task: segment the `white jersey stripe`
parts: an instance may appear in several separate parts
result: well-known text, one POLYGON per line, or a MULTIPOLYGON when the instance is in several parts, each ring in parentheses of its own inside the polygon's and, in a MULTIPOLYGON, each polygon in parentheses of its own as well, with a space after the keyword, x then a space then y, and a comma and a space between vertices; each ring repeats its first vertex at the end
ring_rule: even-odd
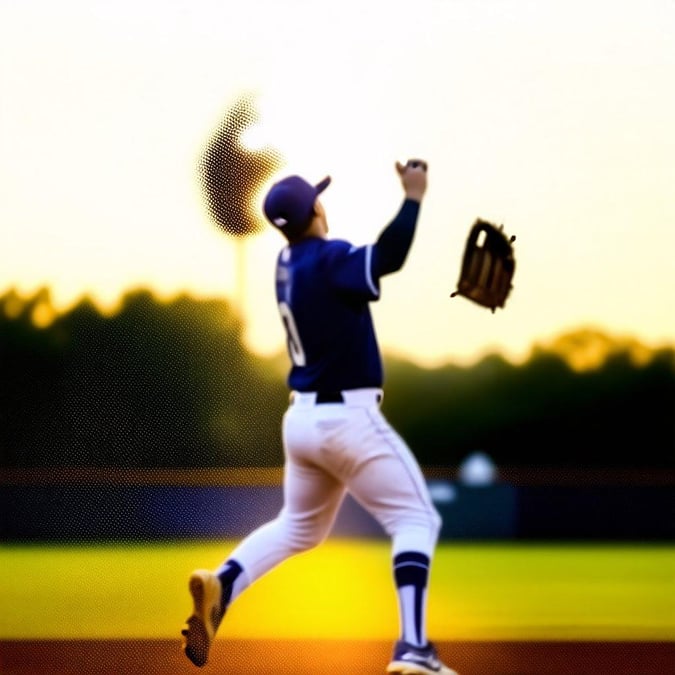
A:
POLYGON ((379 290, 375 284, 373 280, 372 273, 372 245, 368 245, 366 248, 365 262, 366 268, 366 276, 367 284, 374 296, 379 297, 379 290))

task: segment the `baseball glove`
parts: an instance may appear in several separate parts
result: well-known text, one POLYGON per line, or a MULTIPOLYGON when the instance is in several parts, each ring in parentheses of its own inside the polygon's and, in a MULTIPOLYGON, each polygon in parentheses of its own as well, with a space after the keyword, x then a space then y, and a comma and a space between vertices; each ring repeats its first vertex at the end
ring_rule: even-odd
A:
POLYGON ((498 227, 486 221, 478 219, 471 228, 466 244, 457 289, 451 296, 461 295, 482 306, 490 308, 494 314, 496 307, 503 307, 512 287, 511 283, 515 268, 515 261, 512 243, 516 240, 514 236, 507 238, 503 231, 503 226, 498 227))

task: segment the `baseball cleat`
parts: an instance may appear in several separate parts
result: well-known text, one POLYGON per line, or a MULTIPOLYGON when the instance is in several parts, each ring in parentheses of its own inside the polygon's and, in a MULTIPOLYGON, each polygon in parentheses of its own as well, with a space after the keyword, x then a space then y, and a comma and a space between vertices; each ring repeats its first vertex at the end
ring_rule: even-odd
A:
POLYGON ((395 644, 393 658, 386 670, 386 673, 404 675, 458 675, 455 671, 444 665, 438 658, 435 648, 431 642, 424 648, 417 647, 399 639, 395 644))
POLYGON ((222 586, 218 576, 207 570, 200 569, 193 572, 189 580, 189 590, 193 600, 193 613, 186 621, 186 627, 180 632, 183 636, 183 649, 186 655, 195 665, 200 667, 205 665, 208 659, 208 653, 214 639, 218 627, 225 613, 221 609, 221 598, 222 586))

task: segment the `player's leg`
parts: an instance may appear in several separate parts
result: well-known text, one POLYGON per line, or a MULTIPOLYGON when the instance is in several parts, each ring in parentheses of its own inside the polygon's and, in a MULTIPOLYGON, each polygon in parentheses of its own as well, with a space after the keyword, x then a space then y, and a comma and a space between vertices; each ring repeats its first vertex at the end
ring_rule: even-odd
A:
POLYGON ((348 488, 353 495, 381 524, 392 540, 393 573, 398 597, 401 634, 394 648, 394 657, 388 668, 390 673, 440 673, 450 675, 454 672, 439 662, 433 645, 428 640, 426 630, 426 609, 429 572, 441 523, 440 518, 429 495, 427 486, 419 466, 410 449, 384 418, 376 406, 364 410, 351 429, 355 446, 354 453, 359 453, 361 460, 347 480, 348 488))
POLYGON ((284 506, 276 519, 259 528, 243 540, 234 550, 218 571, 224 587, 231 584, 231 593, 226 600, 231 603, 246 586, 252 583, 292 555, 313 548, 322 542, 329 533, 345 493, 345 488, 340 482, 317 466, 289 459, 286 464, 284 475, 284 506))
POLYGON ((440 519, 428 495, 426 486, 417 467, 411 464, 407 455, 401 447, 396 447, 363 464, 349 483, 349 488, 355 499, 378 520, 392 540, 392 556, 393 574, 398 596, 401 639, 414 646, 421 647, 427 645, 426 622, 427 590, 431 563, 440 526, 440 519))
MULTIPOLYGON (((345 493, 345 487, 327 472, 307 461, 303 451, 310 448, 316 440, 306 434, 284 433, 287 458, 284 473, 284 506, 277 518, 254 531, 239 544, 227 559, 216 571, 196 570, 190 578, 190 591, 193 598, 194 610, 183 633, 185 653, 192 662, 200 666, 205 664, 217 629, 229 605, 246 587, 292 555, 318 545, 329 533, 345 493)), ((285 422, 285 432, 289 426, 295 431, 297 416, 292 414, 290 423, 285 422)))
POLYGON ((345 493, 345 486, 331 473, 316 463, 317 451, 323 444, 323 432, 315 417, 320 414, 321 409, 292 405, 284 416, 282 431, 286 459, 284 471, 284 506, 276 519, 262 526, 239 544, 218 571, 225 586, 231 580, 227 570, 234 565, 235 579, 228 602, 233 601, 246 586, 262 576, 291 555, 311 548, 322 542, 330 531, 345 493))

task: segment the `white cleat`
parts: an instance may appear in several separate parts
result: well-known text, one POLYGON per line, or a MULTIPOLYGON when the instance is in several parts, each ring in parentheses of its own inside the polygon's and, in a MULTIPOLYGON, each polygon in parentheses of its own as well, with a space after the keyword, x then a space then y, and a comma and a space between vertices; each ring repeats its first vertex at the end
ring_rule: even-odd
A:
POLYGON ((395 643, 393 658, 385 671, 390 674, 407 675, 459 675, 455 671, 446 666, 439 660, 434 646, 431 642, 426 647, 420 648, 400 640, 395 643))

